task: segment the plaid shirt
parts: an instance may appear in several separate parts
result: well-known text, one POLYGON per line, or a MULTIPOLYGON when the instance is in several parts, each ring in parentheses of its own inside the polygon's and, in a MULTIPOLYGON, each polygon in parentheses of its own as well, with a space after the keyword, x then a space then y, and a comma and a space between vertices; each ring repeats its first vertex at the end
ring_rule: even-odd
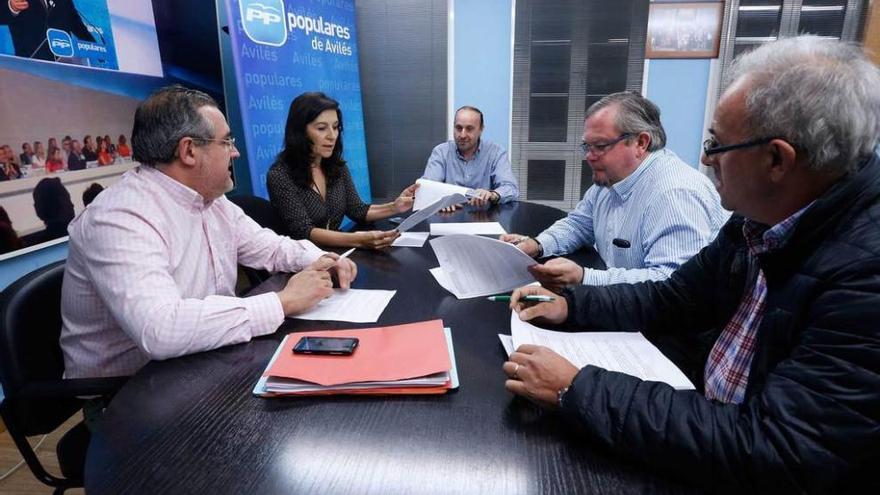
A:
POLYGON ((726 403, 743 403, 751 364, 754 354, 756 332, 763 318, 767 293, 766 279, 757 262, 757 255, 781 248, 789 238, 799 218, 812 203, 806 206, 781 222, 771 227, 747 220, 743 226, 743 233, 749 252, 749 272, 755 281, 751 289, 746 291, 737 309, 715 343, 710 353, 704 370, 705 396, 710 399, 726 403))

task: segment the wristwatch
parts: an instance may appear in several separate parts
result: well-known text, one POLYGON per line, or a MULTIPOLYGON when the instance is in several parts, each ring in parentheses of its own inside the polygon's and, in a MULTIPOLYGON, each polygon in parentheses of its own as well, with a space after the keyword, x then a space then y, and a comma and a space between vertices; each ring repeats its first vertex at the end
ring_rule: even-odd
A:
POLYGON ((570 387, 570 385, 557 390, 557 403, 560 408, 563 408, 563 403, 565 396, 568 391, 570 387))
POLYGON ((537 246, 538 250, 536 255, 535 258, 540 258, 543 256, 544 252, 543 247, 539 240, 536 238, 532 238, 535 242, 537 246))

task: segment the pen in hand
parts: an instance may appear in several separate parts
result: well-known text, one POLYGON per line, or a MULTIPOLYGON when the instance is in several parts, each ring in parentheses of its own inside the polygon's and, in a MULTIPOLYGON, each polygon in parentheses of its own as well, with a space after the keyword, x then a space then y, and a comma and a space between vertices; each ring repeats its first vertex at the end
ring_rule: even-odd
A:
MULTIPOLYGON (((550 302, 555 300, 555 298, 551 296, 539 295, 526 295, 528 296, 521 297, 519 301, 538 302, 550 302)), ((512 296, 503 295, 501 296, 490 296, 486 298, 489 300, 495 302, 510 302, 512 296)))
POLYGON ((523 236, 512 242, 513 245, 517 245, 526 241, 530 239, 531 238, 527 236, 523 236))

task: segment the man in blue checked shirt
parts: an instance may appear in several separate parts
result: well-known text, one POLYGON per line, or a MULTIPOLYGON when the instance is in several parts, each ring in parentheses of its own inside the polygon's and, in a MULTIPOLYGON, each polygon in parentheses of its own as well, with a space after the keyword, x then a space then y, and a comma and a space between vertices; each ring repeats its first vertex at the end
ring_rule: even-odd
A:
POLYGON ((581 285, 567 288, 559 298, 526 306, 521 297, 553 294, 540 287, 524 287, 511 294, 511 306, 522 320, 536 320, 584 330, 640 331, 673 360, 695 385, 696 390, 674 390, 670 385, 588 365, 580 369, 547 347, 521 345, 504 365, 507 390, 568 414, 578 423, 578 432, 620 455, 714 493, 880 493, 880 271, 880 71, 858 46, 815 36, 799 36, 768 43, 740 55, 726 73, 727 88, 719 100, 701 161, 712 169, 722 205, 736 212, 710 244, 663 281, 598 287, 581 285))
POLYGON ((717 192, 708 178, 685 163, 671 151, 664 149, 666 138, 657 106, 636 92, 620 92, 605 97, 592 105, 586 114, 582 147, 593 174, 593 184, 573 211, 533 239, 511 233, 500 238, 513 243, 530 256, 541 257, 570 253, 586 246, 594 246, 609 269, 601 270, 584 268, 568 259, 558 258, 532 267, 532 273, 544 286, 557 289, 572 284, 604 285, 664 279, 713 239, 730 214, 721 207, 717 192))
MULTIPOLYGON (((517 183, 513 173, 507 152, 500 146, 481 138, 484 127, 482 111, 473 106, 463 106, 456 111, 454 123, 454 140, 439 144, 433 149, 426 166, 423 178, 471 188, 475 190, 475 196, 468 202, 476 206, 514 201, 518 198, 519 192, 517 183)), ((460 207, 455 205, 443 210, 450 211, 460 207)))

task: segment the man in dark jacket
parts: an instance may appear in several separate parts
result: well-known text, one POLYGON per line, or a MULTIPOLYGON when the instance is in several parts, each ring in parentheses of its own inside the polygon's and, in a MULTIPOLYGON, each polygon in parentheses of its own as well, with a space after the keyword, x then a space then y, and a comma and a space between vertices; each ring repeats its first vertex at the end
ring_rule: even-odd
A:
POLYGON ((562 298, 528 307, 518 300, 525 294, 548 294, 544 288, 527 287, 515 291, 511 305, 521 318, 597 330, 640 330, 673 358, 697 386, 697 391, 676 391, 670 386, 591 366, 579 370, 551 349, 522 345, 503 366, 508 391, 572 414, 591 436, 621 454, 713 491, 804 492, 845 492, 855 487, 877 493, 880 458, 880 93, 880 70, 866 59, 858 47, 814 37, 797 37, 770 43, 740 57, 732 67, 729 86, 720 99, 702 161, 712 169, 723 206, 736 212, 712 243, 663 282, 567 289, 562 298))

